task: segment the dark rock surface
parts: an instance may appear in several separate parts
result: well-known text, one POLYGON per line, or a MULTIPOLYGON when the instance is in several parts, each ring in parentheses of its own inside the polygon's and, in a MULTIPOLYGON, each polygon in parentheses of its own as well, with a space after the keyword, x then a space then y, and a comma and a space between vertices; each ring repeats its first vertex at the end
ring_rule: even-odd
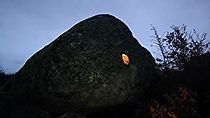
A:
POLYGON ((47 112, 41 109, 40 107, 36 106, 31 106, 29 96, 27 94, 20 92, 0 92, 0 118, 52 118, 50 114, 47 112))
POLYGON ((128 27, 120 20, 110 15, 97 15, 79 23, 53 41, 53 42, 46 46, 30 58, 17 74, 15 79, 8 88, 12 91, 23 92, 30 96, 30 102, 41 107, 44 110, 50 113, 56 114, 58 116, 64 113, 71 112, 87 113, 92 112, 108 107, 131 102, 135 100, 141 93, 147 85, 144 81, 148 81, 152 78, 154 66, 154 60, 149 51, 142 47, 134 37, 128 27), (123 63, 122 54, 126 54, 129 58, 129 64, 123 63))

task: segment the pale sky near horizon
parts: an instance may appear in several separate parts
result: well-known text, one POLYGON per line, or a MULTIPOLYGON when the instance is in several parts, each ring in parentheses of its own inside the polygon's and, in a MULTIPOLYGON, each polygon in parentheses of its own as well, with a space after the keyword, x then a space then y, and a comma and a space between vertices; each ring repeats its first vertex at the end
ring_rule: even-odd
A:
POLYGON ((145 47, 155 56, 154 52, 157 50, 150 46, 153 44, 150 36, 154 33, 151 30, 150 24, 156 27, 160 34, 164 33, 164 31, 168 31, 172 25, 177 25, 181 26, 183 24, 187 25, 189 29, 195 29, 201 33, 203 32, 208 33, 207 38, 209 38, 210 30, 210 14, 208 13, 210 10, 210 0, 0 0, 0 66, 8 73, 13 73, 18 71, 22 67, 26 60, 36 52, 55 39, 61 34, 77 23, 89 17, 99 14, 111 14, 122 20, 130 29, 141 45, 145 47))

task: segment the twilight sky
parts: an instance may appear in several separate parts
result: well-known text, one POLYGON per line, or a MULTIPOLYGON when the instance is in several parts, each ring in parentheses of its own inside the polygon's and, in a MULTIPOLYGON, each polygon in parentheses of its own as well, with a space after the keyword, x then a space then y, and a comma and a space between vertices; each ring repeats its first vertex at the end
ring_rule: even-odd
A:
POLYGON ((149 45, 153 44, 150 36, 153 34, 150 25, 151 24, 157 28, 160 34, 164 34, 164 31, 168 31, 171 25, 180 25, 184 24, 188 26, 189 29, 195 29, 201 33, 203 32, 208 33, 207 38, 209 38, 210 28, 210 5, 210 0, 0 0, 0 66, 8 73, 13 73, 18 71, 22 67, 26 60, 36 52, 55 39, 61 34, 77 23, 87 18, 97 14, 105 13, 111 14, 119 18, 128 25, 133 34, 138 40, 142 46, 146 47, 155 57, 154 48, 149 45))

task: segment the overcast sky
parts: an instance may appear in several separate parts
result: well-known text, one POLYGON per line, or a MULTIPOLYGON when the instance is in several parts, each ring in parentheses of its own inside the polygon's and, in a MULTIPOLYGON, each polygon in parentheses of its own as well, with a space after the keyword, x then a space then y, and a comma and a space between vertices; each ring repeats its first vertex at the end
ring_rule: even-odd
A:
POLYGON ((199 32, 209 33, 206 38, 209 38, 210 32, 210 0, 0 0, 0 66, 8 73, 13 73, 18 71, 22 67, 26 60, 36 52, 55 39, 61 34, 77 23, 87 18, 97 14, 105 13, 111 14, 119 18, 128 25, 133 34, 138 40, 140 44, 150 50, 153 55, 154 49, 150 46, 152 43, 150 36, 154 33, 151 30, 150 24, 154 25, 159 30, 160 34, 169 30, 170 25, 179 25, 186 24, 191 29, 195 29, 199 32))

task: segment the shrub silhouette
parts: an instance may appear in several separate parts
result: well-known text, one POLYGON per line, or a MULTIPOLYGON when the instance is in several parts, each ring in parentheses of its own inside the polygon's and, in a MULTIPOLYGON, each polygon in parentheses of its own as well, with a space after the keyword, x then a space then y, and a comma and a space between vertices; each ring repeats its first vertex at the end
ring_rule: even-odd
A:
POLYGON ((6 74, 2 68, 0 66, 0 91, 2 87, 3 89, 3 87, 7 81, 9 81, 13 76, 14 78, 14 74, 6 74))
POLYGON ((197 30, 187 31, 187 27, 186 25, 180 26, 174 26, 176 25, 170 27, 172 31, 168 31, 161 37, 158 33, 155 27, 152 26, 152 30, 154 31, 153 39, 155 43, 155 46, 160 50, 162 58, 157 58, 157 67, 160 69, 165 69, 169 68, 170 69, 183 70, 184 66, 184 64, 190 60, 190 58, 198 56, 205 53, 209 51, 209 44, 210 44, 206 39, 207 33, 200 34, 195 31, 197 30))

